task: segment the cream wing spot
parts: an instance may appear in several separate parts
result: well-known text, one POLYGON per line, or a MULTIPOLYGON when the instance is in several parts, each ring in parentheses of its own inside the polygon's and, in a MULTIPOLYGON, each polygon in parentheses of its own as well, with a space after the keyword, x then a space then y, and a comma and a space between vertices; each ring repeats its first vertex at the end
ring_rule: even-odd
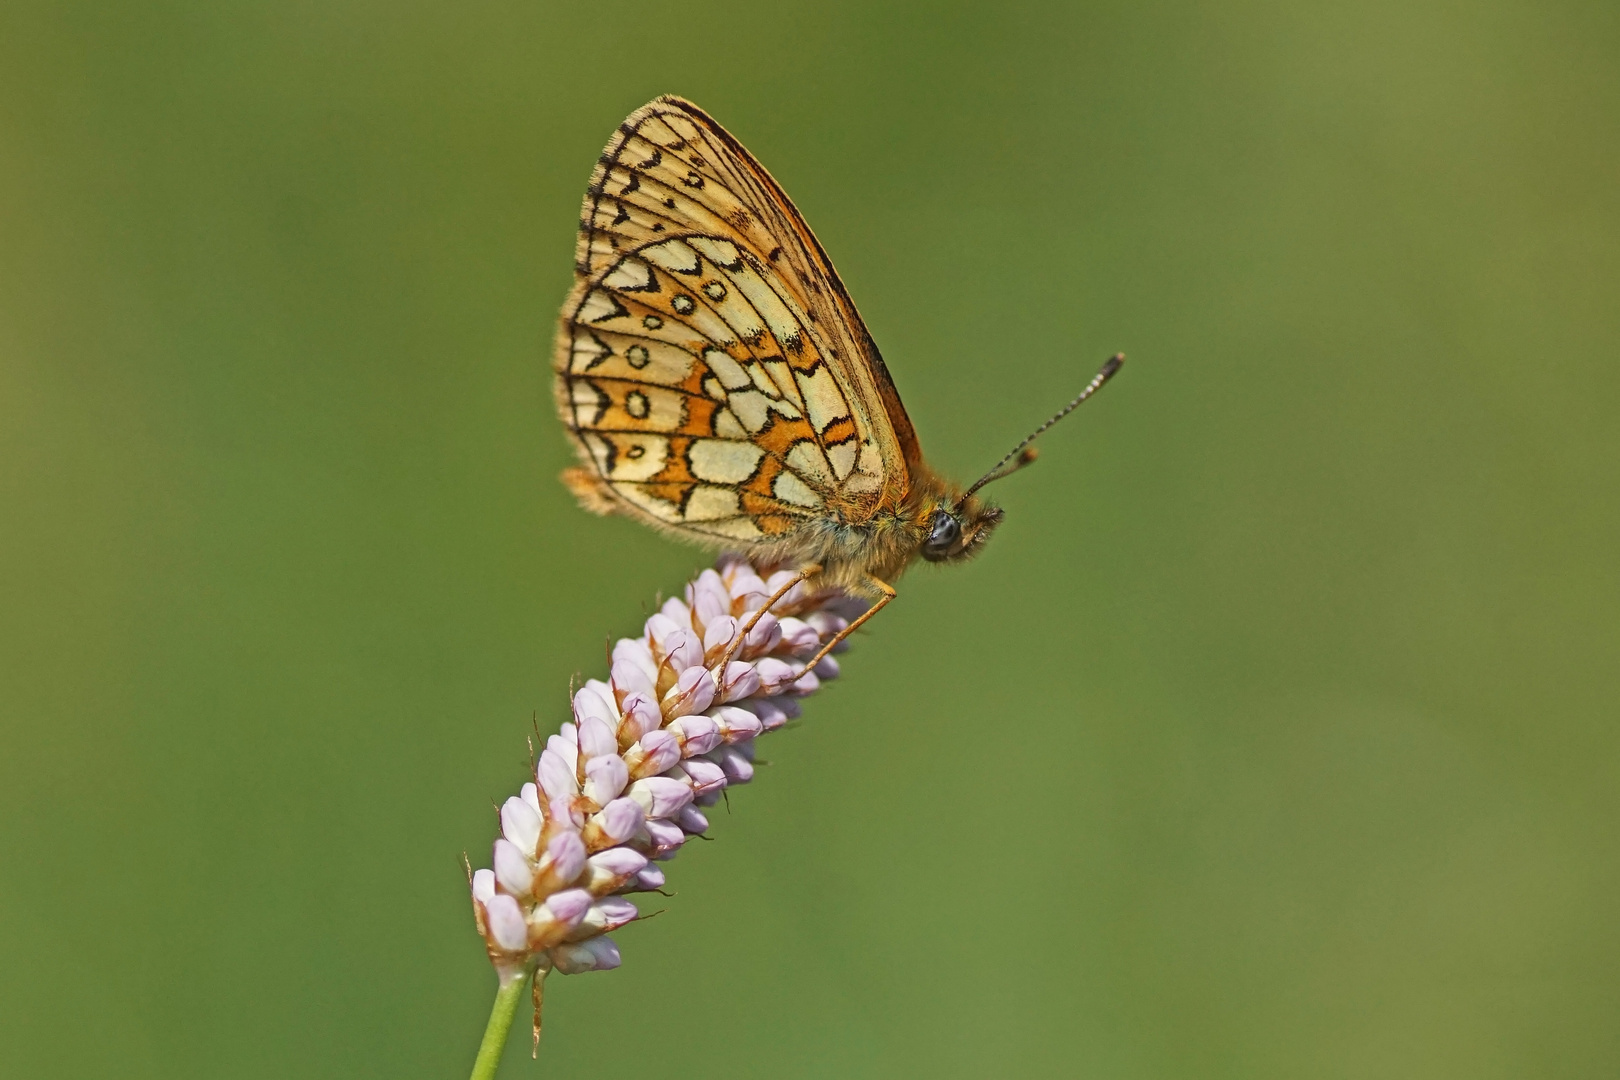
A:
POLYGON ((614 490, 628 501, 661 521, 678 524, 682 519, 680 507, 670 501, 651 494, 640 483, 614 483, 614 490))
POLYGON ((644 248, 641 253, 651 262, 671 272, 683 275, 696 274, 701 267, 701 261, 697 253, 685 243, 679 240, 670 240, 644 248))
POLYGON ((751 540, 758 539, 764 535, 751 519, 744 516, 709 523, 705 525, 705 531, 727 538, 741 540, 751 540))
POLYGON ((781 397, 780 390, 763 367, 757 363, 749 363, 746 367, 746 371, 754 386, 769 397, 777 398, 781 397))
POLYGON ((818 445, 808 440, 801 440, 791 447, 785 459, 787 465, 805 479, 824 488, 833 487, 834 479, 830 464, 818 445))
POLYGON ((723 439, 746 440, 749 436, 749 432, 745 429, 731 409, 720 409, 715 416, 714 425, 715 434, 723 439))
POLYGON ((601 289, 593 289, 584 299, 575 315, 578 321, 596 324, 627 316, 629 312, 615 297, 601 289))
POLYGON ((590 428, 598 425, 612 403, 610 397, 586 379, 577 379, 572 382, 570 396, 575 428, 590 428))
POLYGON ((610 471, 604 473, 609 480, 635 482, 648 480, 664 468, 668 458, 669 441, 661 436, 641 434, 615 434, 605 437, 612 442, 615 451, 610 471))
POLYGON ((741 513, 739 493, 731 488, 698 484, 687 499, 684 517, 688 521, 708 521, 735 517, 741 513))
POLYGON ((787 503, 808 508, 819 508, 822 504, 821 498, 794 473, 790 471, 784 471, 776 477, 771 489, 776 498, 787 503))
POLYGON ((797 372, 796 376, 811 423, 818 433, 823 433, 833 423, 850 415, 848 403, 841 392, 831 371, 826 365, 820 365, 811 373, 797 372))
POLYGON ((711 347, 703 351, 704 362, 727 390, 735 390, 750 386, 753 380, 740 364, 721 349, 711 347))
POLYGON ((690 244, 708 260, 725 269, 731 270, 740 265, 742 260, 737 246, 730 241, 705 236, 690 238, 690 244))
POLYGON ((849 475, 855 463, 858 447, 857 442, 853 439, 849 439, 828 448, 827 452, 835 477, 840 481, 845 480, 849 475))
POLYGON ((732 411, 749 433, 757 433, 765 427, 769 417, 769 400, 756 390, 733 392, 729 397, 729 404, 732 411))
POLYGON ((701 439, 693 442, 688 451, 688 460, 692 475, 703 481, 722 484, 736 484, 744 482, 753 475, 764 455, 764 450, 751 442, 721 439, 701 439))
POLYGON ((576 374, 586 372, 614 354, 612 348, 602 341, 599 336, 581 327, 575 326, 571 344, 569 370, 576 374))
POLYGON ((633 256, 628 256, 623 259, 602 279, 605 286, 620 291, 651 292, 659 290, 651 267, 645 262, 633 256))

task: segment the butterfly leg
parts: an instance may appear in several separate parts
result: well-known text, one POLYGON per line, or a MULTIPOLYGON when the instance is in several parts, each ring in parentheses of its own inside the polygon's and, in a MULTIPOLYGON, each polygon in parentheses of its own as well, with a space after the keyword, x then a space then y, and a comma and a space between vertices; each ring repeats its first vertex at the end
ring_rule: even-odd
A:
POLYGON ((804 567, 789 581, 768 598, 764 605, 750 618, 737 634, 716 667, 716 671, 722 675, 734 655, 741 647, 747 636, 765 613, 769 611, 783 596, 795 586, 822 570, 821 564, 812 563, 804 567))
POLYGON ((871 574, 867 575, 869 583, 879 590, 882 594, 876 602, 823 646, 806 666, 806 671, 811 670, 841 642, 897 597, 897 592, 891 586, 871 574))

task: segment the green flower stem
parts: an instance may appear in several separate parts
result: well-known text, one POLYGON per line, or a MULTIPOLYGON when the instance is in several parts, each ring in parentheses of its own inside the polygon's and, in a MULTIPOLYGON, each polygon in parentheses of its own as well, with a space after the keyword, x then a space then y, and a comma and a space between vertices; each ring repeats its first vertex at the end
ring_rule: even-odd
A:
POLYGON ((521 997, 528 978, 518 977, 501 986, 496 994, 490 1017, 469 1080, 493 1080, 521 997))

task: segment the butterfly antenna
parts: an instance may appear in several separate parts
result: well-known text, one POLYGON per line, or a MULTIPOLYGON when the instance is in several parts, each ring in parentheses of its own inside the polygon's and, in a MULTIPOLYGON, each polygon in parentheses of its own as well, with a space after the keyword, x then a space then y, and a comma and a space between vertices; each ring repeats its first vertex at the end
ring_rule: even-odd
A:
POLYGON ((1101 388, 1121 367, 1125 359, 1124 353, 1118 353, 1109 359, 1076 398, 1031 433, 990 470, 967 489, 955 505, 959 507, 980 488, 1015 472, 1036 460, 1037 453, 1031 444, 1042 434, 1069 414, 1101 388))

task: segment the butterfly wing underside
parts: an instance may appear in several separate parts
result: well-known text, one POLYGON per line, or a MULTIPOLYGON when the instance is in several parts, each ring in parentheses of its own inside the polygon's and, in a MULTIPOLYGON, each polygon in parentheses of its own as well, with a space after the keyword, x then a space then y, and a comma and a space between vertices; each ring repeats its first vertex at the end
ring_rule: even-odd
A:
POLYGON ((583 208, 576 257, 576 283, 562 311, 555 358, 558 407, 602 505, 692 539, 718 545, 783 540, 821 518, 856 524, 903 498, 919 464, 915 436, 879 353, 825 253, 785 193, 746 149, 694 104, 665 96, 637 110, 620 126, 593 173, 583 208))

